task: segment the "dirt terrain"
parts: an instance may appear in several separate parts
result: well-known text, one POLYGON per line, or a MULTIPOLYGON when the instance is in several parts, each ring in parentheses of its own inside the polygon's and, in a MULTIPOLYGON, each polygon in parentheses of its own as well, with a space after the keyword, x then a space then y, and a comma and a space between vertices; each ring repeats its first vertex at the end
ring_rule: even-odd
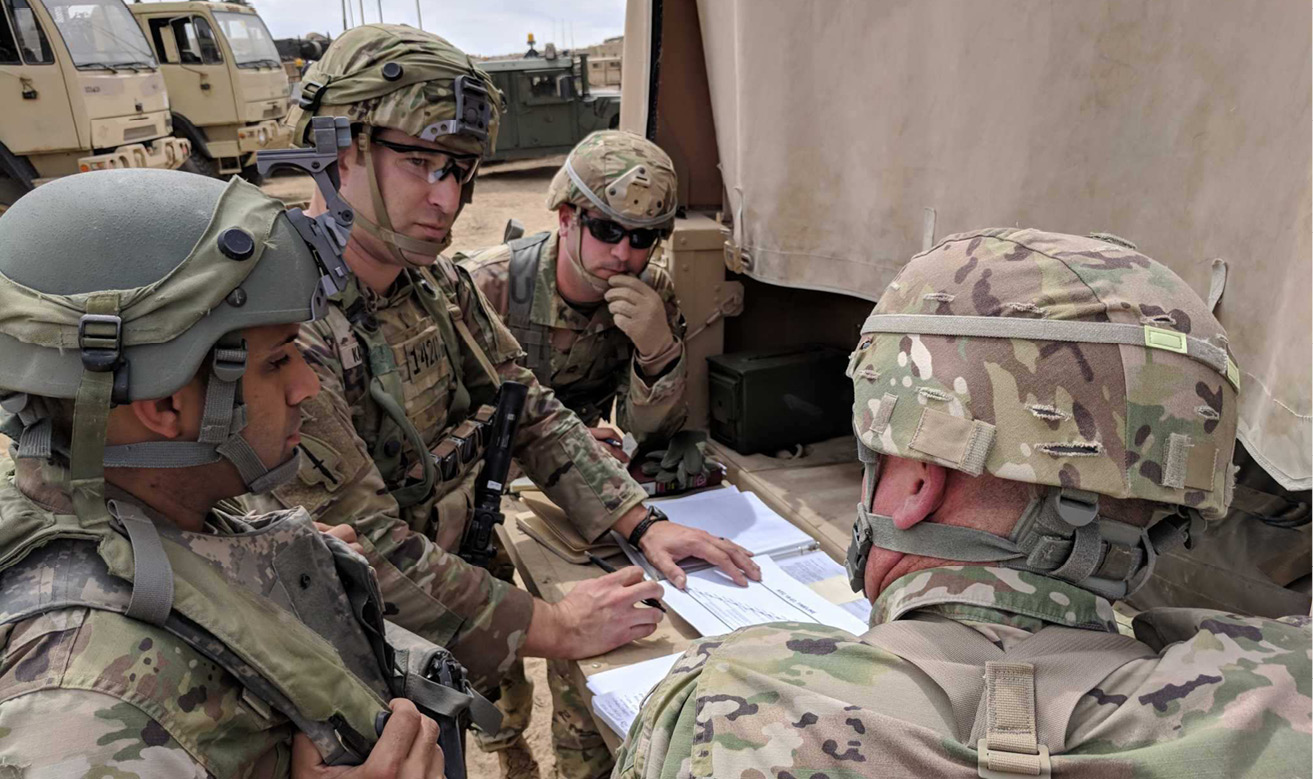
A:
MULTIPOLYGON (((462 212, 456 224, 453 243, 448 255, 456 251, 472 251, 500 243, 507 220, 514 217, 524 223, 527 234, 555 227, 555 215, 545 208, 546 191, 555 172, 564 161, 564 156, 535 160, 511 162, 485 168, 479 175, 473 201, 462 212)), ((550 739, 551 694, 546 681, 546 662, 540 658, 526 661, 527 676, 534 684, 534 714, 526 737, 530 748, 539 763, 541 779, 552 779, 556 770, 550 739)), ((264 185, 264 191, 293 205, 303 205, 308 201, 314 185, 308 176, 276 177, 264 185)), ((484 754, 470 737, 467 741, 468 775, 473 779, 495 779, 501 775, 496 755, 484 754)))

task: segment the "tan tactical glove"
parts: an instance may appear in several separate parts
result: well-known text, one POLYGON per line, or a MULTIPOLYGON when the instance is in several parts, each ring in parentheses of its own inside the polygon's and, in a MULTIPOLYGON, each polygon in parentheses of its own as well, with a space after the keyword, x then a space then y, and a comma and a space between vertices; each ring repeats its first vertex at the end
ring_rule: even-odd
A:
POLYGON ((659 294, 639 278, 627 275, 616 275, 609 278, 610 287, 605 293, 605 299, 617 325, 629 338, 636 348, 639 365, 648 373, 657 373, 679 354, 679 348, 667 320, 664 304, 659 294))

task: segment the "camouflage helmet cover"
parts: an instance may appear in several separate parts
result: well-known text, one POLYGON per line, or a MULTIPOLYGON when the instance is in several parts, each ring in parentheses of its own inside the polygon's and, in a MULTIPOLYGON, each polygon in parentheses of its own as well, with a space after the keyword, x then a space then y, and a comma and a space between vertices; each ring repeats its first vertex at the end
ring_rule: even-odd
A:
POLYGON ((620 130, 600 130, 592 133, 575 146, 551 183, 546 203, 550 211, 564 204, 598 210, 610 218, 628 226, 669 228, 674 219, 677 202, 677 178, 671 158, 656 144, 634 133, 620 130))
POLYGON ((1084 490, 1115 498, 1135 498, 1196 508, 1206 519, 1223 517, 1230 501, 1229 469, 1236 435, 1239 372, 1229 355, 1225 332, 1206 305, 1174 272, 1126 245, 1098 239, 1018 229, 990 229, 950 236, 907 264, 885 291, 866 326, 848 369, 855 387, 854 429, 862 444, 875 452, 936 463, 971 473, 988 472, 1003 479, 1084 490))
MULTIPOLYGON (((486 72, 477 67, 469 56, 439 36, 404 25, 372 24, 352 28, 332 43, 323 58, 312 64, 301 81, 301 104, 293 108, 286 120, 293 128, 294 143, 304 143, 306 129, 312 116, 346 116, 354 123, 394 129, 413 136, 435 140, 456 153, 478 155, 490 153, 495 147, 501 104, 500 94, 486 72), (485 139, 469 133, 445 134, 442 124, 457 118, 456 78, 466 76, 486 92, 490 109, 485 139)), ((471 117, 472 126, 482 119, 471 117)))

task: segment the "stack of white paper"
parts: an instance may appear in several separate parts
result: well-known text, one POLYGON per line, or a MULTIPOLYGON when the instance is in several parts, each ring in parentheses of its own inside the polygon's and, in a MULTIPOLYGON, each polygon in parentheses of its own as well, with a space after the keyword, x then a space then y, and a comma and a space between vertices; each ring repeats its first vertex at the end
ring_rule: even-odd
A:
POLYGON ((772 558, 757 558, 762 573, 761 582, 749 582, 748 587, 740 587, 718 570, 710 569, 689 574, 684 592, 668 586, 662 599, 704 636, 721 635, 746 626, 782 621, 809 622, 840 628, 859 635, 866 631, 866 625, 848 612, 823 598, 810 588, 790 576, 772 558))
POLYGON ((743 492, 732 486, 659 502, 659 507, 674 522, 703 530, 712 535, 728 539, 759 556, 773 556, 781 552, 799 550, 815 544, 812 538, 765 505, 755 494, 743 492))
POLYGON ((638 715, 642 703, 651 689, 667 675, 682 653, 676 653, 593 675, 587 681, 588 688, 594 693, 592 704, 594 712, 617 734, 624 736, 638 715))

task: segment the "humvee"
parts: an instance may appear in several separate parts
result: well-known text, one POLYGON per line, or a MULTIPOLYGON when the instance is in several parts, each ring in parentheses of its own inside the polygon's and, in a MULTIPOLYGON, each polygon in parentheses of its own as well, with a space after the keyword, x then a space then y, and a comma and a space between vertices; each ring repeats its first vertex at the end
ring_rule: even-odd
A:
POLYGON ((550 43, 541 57, 531 48, 530 55, 514 59, 484 61, 479 64, 491 77, 503 95, 505 109, 495 151, 490 160, 499 161, 566 153, 580 140, 594 130, 616 128, 619 122, 620 96, 617 90, 591 90, 586 75, 588 71, 587 55, 558 54, 550 43))

